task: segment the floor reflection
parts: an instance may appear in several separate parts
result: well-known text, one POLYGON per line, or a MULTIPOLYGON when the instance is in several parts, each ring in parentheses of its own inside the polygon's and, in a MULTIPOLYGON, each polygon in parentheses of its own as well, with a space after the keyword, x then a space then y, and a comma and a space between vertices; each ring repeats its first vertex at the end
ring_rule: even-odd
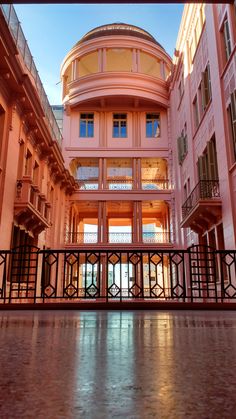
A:
POLYGON ((143 419, 150 418, 167 419, 198 418, 236 418, 236 401, 234 394, 236 383, 236 312, 166 312, 130 311, 118 312, 92 311, 88 312, 64 311, 7 312, 1 311, 0 316, 1 344, 0 349, 0 419, 29 418, 43 419, 72 418, 94 419, 119 418, 143 419))

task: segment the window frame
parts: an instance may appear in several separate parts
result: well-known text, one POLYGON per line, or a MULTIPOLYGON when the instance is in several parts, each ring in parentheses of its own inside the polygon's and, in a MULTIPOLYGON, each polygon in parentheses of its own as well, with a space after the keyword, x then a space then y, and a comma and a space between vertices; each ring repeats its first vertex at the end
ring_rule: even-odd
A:
POLYGON ((160 113, 146 113, 146 119, 145 123, 146 131, 146 138, 159 138, 160 136, 160 117, 160 113), (151 122, 151 134, 148 134, 148 123, 151 122), (157 126, 155 129, 155 121, 157 121, 157 126))
POLYGON ((231 142, 231 146, 232 152, 233 162, 236 162, 236 90, 234 90, 230 95, 230 102, 228 108, 229 116, 230 132, 231 142))
POLYGON ((225 60, 227 63, 232 52, 231 36, 230 31, 228 15, 226 13, 222 26, 223 41, 224 51, 225 60))
POLYGON ((94 136, 94 113, 82 113, 81 111, 80 115, 79 126, 79 137, 82 138, 93 138, 94 136), (82 127, 81 123, 85 122, 85 133, 82 132, 82 127), (92 126, 92 135, 89 131, 90 126, 92 126), (90 125, 91 121, 93 123, 90 125), (85 117, 82 117, 83 116, 85 117))
POLYGON ((195 131, 196 131, 200 123, 199 105, 198 100, 198 95, 197 92, 193 100, 193 101, 192 105, 193 104, 194 123, 195 131))
POLYGON ((112 122, 112 138, 127 138, 128 134, 127 113, 113 113, 112 122), (125 133, 122 133, 122 129, 125 128, 125 133), (118 129, 118 131, 116 134, 116 129, 118 129), (115 126, 115 123, 117 123, 117 126, 115 126))

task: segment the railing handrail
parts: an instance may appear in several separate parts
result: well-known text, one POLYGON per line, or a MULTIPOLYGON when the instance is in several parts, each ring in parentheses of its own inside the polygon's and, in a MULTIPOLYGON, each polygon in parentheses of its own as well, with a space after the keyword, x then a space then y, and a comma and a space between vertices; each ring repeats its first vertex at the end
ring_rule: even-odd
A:
POLYGON ((35 83, 35 90, 39 97, 41 105, 43 109, 48 126, 52 137, 56 139, 59 145, 61 146, 62 139, 62 135, 53 112, 47 96, 40 78, 32 55, 29 48, 20 23, 13 5, 5 4, 0 4, 0 8, 14 40, 16 46, 23 60, 25 65, 33 78, 35 83))
POLYGON ((1 267, 0 272, 0 304, 17 303, 37 303, 68 302, 92 302, 124 301, 128 299, 132 301, 166 301, 194 303, 232 303, 236 301, 235 284, 235 266, 236 250, 215 250, 207 246, 196 245, 186 249, 161 249, 157 248, 125 249, 116 246, 114 250, 110 247, 99 249, 84 248, 50 249, 40 249, 34 246, 24 245, 8 251, 0 250, 1 267), (201 262, 196 266, 196 259, 201 262))
POLYGON ((220 197, 219 184, 219 180, 200 180, 196 185, 187 198, 182 207, 183 218, 187 216, 191 210, 197 204, 200 199, 209 199, 218 198, 220 197))

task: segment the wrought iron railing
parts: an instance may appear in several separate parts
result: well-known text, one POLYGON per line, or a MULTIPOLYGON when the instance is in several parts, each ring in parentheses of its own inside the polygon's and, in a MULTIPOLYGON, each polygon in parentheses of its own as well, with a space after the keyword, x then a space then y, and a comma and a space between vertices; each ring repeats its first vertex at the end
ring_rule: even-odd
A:
POLYGON ((182 207, 182 217, 184 220, 187 216, 200 200, 205 200, 218 198, 220 197, 219 182, 218 180, 201 180, 195 187, 184 203, 182 207))
POLYGON ((30 246, 23 246, 8 251, 0 250, 0 303, 28 303, 77 302, 81 301, 86 302, 138 301, 147 302, 191 302, 209 303, 236 302, 236 250, 225 250, 217 251, 208 247, 194 246, 186 250, 163 250, 153 248, 152 250, 126 250, 118 248, 114 250, 106 248, 99 250, 84 249, 44 250, 30 246))
POLYGON ((0 8, 14 40, 16 46, 23 60, 25 65, 30 73, 34 81, 35 85, 36 93, 38 94, 45 116, 46 121, 52 138, 57 140, 57 141, 61 146, 62 136, 54 115, 46 94, 31 53, 26 40, 19 21, 17 15, 13 6, 9 4, 0 4, 0 8))

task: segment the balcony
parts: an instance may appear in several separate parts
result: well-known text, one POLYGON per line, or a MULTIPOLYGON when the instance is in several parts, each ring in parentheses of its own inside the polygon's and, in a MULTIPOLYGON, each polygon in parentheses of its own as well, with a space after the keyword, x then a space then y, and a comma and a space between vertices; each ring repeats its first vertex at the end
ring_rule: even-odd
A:
MULTIPOLYGON (((67 232, 65 239, 66 245, 94 244, 129 244, 134 243, 133 233, 131 232, 108 233, 107 240, 104 240, 101 242, 98 241, 98 233, 94 232, 79 233, 73 232, 67 232)), ((142 237, 141 244, 171 244, 170 234, 169 232, 143 232, 142 237)))
POLYGON ((32 232, 36 236, 51 225, 49 220, 50 210, 51 205, 46 199, 45 195, 41 193, 37 185, 33 184, 32 176, 23 176, 22 179, 17 181, 16 190, 16 196, 14 204, 14 215, 18 222, 20 224, 24 225, 27 230, 32 232))
MULTIPOLYGON (((139 189, 151 191, 154 190, 166 190, 170 189, 169 179, 142 179, 140 189, 139 187, 135 187, 135 183, 133 179, 115 178, 107 179, 105 183, 102 186, 101 190, 119 190, 124 191, 137 190, 139 189)), ((99 189, 99 183, 98 179, 93 179, 89 178, 91 179, 77 180, 77 184, 80 191, 91 191, 99 189)))
POLYGON ((57 140, 58 143, 61 147, 62 136, 45 91, 37 70, 36 66, 29 48, 13 5, 5 4, 0 5, 0 9, 5 20, 9 28, 13 38, 19 54, 23 61, 25 66, 30 74, 31 78, 34 82, 34 86, 39 98, 40 103, 44 112, 45 119, 52 138, 57 140))
POLYGON ((221 217, 221 207, 222 205, 220 197, 219 182, 218 180, 201 180, 195 187, 185 202, 182 207, 182 220, 181 227, 184 228, 189 227, 195 232, 200 234, 207 230, 218 221, 221 217))

